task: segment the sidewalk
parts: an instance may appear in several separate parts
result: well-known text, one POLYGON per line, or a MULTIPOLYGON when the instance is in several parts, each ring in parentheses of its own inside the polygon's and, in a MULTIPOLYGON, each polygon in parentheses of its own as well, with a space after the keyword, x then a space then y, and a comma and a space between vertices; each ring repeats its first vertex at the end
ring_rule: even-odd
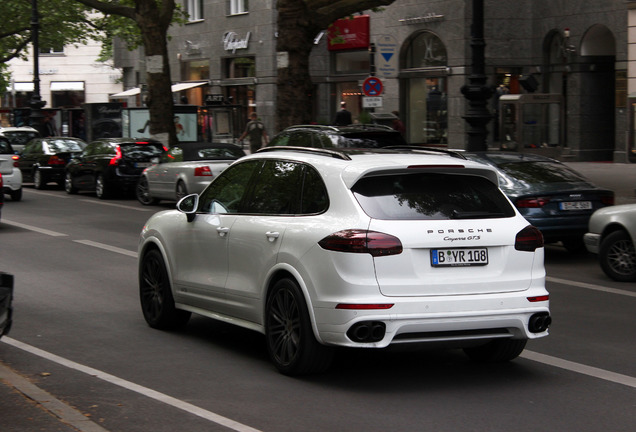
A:
POLYGON ((78 411, 59 400, 0 363, 0 431, 5 432, 19 432, 36 431, 59 432, 109 432, 90 420, 78 411))

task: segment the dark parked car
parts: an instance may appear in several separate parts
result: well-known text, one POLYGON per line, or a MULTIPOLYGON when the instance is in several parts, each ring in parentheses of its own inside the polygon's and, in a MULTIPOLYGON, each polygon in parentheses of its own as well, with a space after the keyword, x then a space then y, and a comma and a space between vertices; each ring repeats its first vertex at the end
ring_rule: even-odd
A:
POLYGON ((166 151, 162 143, 154 140, 130 138, 102 138, 88 144, 82 153, 73 158, 66 167, 65 179, 64 183, 66 192, 70 194, 76 193, 80 190, 94 191, 101 200, 107 198, 117 191, 129 192, 134 190, 138 180, 144 170, 166 151))
POLYGON ((500 186, 522 215, 533 225, 541 230, 546 243, 561 242, 568 251, 577 253, 586 251, 582 236, 587 232, 589 219, 595 210, 614 204, 614 192, 594 185, 581 174, 556 160, 538 155, 510 152, 459 152, 468 159, 489 164, 497 168, 500 186))
POLYGON ((365 125, 359 125, 342 126, 299 125, 288 127, 272 138, 268 146, 288 146, 322 148, 380 148, 394 146, 406 146, 407 144, 399 132, 387 126, 371 124, 365 125))
POLYGON ((86 146, 85 142, 79 138, 65 137, 48 137, 44 138, 35 138, 28 142, 17 160, 18 168, 21 170, 24 182, 33 182, 36 189, 43 189, 48 183, 55 182, 62 186, 64 182, 64 178, 65 166, 73 156, 80 154, 86 146))
POLYGON ((12 322, 12 306, 14 283, 14 279, 13 275, 2 272, 0 272, 0 337, 9 333, 12 322))

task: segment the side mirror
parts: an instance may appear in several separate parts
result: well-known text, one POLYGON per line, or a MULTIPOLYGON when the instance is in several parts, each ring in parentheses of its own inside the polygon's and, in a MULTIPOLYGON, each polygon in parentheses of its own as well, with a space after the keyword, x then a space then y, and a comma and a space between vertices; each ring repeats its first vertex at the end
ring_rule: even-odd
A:
POLYGON ((192 222, 195 219, 199 201, 199 196, 196 194, 191 194, 182 198, 177 204, 177 209, 186 215, 188 222, 192 222))

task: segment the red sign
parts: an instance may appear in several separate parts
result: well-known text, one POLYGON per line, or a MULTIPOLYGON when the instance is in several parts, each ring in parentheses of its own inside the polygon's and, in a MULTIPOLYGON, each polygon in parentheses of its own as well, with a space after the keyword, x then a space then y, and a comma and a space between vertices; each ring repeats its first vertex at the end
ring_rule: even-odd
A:
POLYGON ((362 86, 363 95, 373 97, 378 96, 382 93, 383 89, 383 84, 381 80, 376 77, 372 76, 365 79, 362 86))
POLYGON ((328 47, 329 51, 338 50, 368 48, 370 41, 370 27, 368 14, 349 18, 339 19, 329 26, 327 30, 327 37, 328 47))

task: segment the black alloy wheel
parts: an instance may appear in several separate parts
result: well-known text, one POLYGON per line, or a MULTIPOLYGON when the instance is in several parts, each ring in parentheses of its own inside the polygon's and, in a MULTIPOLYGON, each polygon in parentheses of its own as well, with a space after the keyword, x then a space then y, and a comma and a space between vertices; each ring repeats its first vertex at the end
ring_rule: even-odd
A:
POLYGON ((271 359, 280 372, 287 375, 302 375, 323 372, 331 365, 334 353, 332 348, 320 344, 316 339, 313 333, 309 316, 304 298, 300 289, 295 281, 285 278, 275 283, 267 302, 265 324, 267 348, 271 359))
POLYGON ((110 188, 107 184, 103 176, 101 174, 97 176, 95 184, 95 188, 96 196, 100 199, 107 199, 110 195, 110 188))
POLYGON ((73 180, 72 175, 70 172, 66 172, 65 177, 64 184, 64 188, 67 194, 75 194, 79 191, 77 189, 73 184, 73 180))
POLYGON ((146 176, 141 176, 138 181, 135 190, 135 194, 137 199, 141 204, 146 205, 150 205, 158 203, 159 200, 153 198, 150 194, 148 182, 146 176))
POLYGON ((599 260, 602 270, 611 278, 617 281, 624 282, 636 281, 636 249, 632 240, 626 231, 620 230, 612 233, 602 240, 599 250, 599 260))
POLYGON ((154 249, 146 253, 143 257, 140 269, 139 279, 140 301, 144 318, 150 327, 163 330, 171 330, 179 328, 185 325, 189 319, 192 313, 182 310, 176 309, 172 294, 168 275, 162 255, 158 250, 154 249))

